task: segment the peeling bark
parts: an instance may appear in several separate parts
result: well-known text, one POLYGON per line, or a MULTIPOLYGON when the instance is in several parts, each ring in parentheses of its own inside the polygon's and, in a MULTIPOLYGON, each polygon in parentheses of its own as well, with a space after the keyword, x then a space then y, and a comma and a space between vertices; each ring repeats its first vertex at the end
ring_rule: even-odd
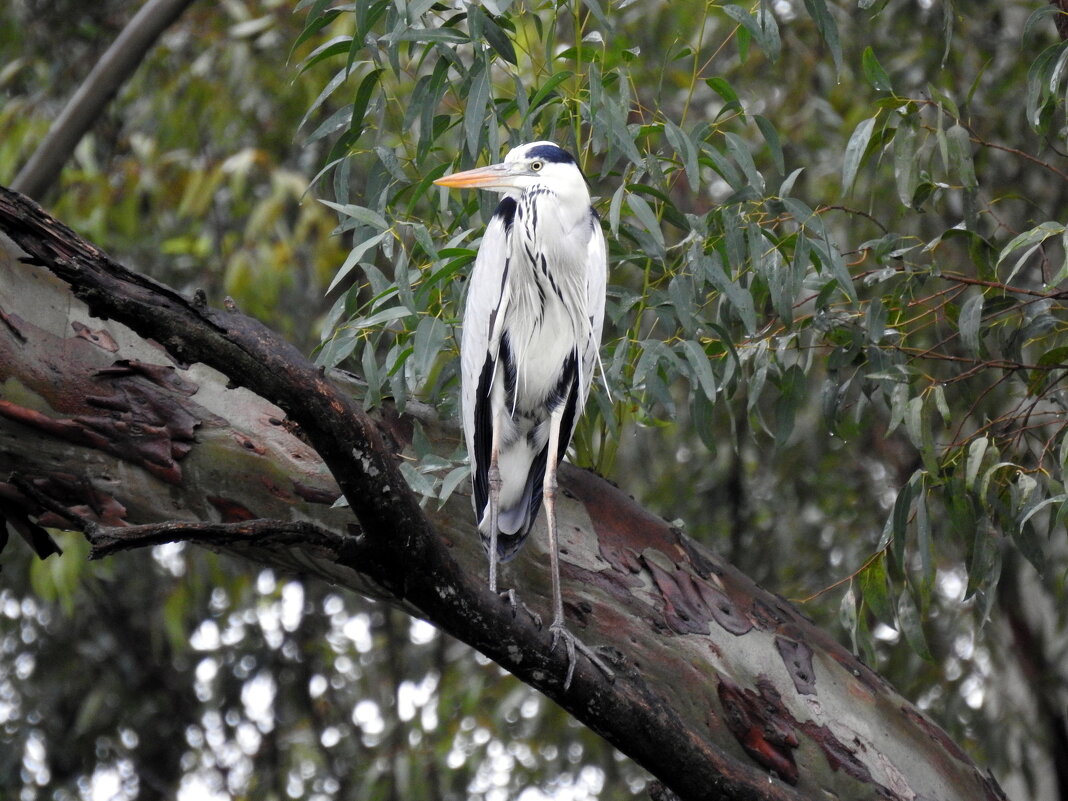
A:
MULTIPOLYGON (((881 799, 961 801, 1004 798, 994 780, 977 768, 957 745, 878 676, 784 600, 761 589, 731 566, 600 478, 565 465, 558 508, 566 615, 586 643, 600 647, 617 674, 614 683, 581 658, 570 690, 564 692, 565 656, 549 649, 549 634, 486 589, 484 556, 472 524, 469 498, 459 491, 442 509, 421 509, 396 471, 396 458, 411 438, 411 421, 385 407, 369 418, 351 398, 267 329, 235 312, 219 312, 126 270, 16 194, 0 189, 0 226, 38 266, 18 263, 18 248, 0 245, 0 470, 19 473, 18 485, 0 485, 0 501, 27 517, 59 525, 69 512, 90 535, 153 540, 177 535, 254 561, 300 570, 402 606, 472 645, 550 697, 660 778, 662 794, 687 799, 881 799), (330 505, 342 491, 352 511, 330 505)), ((500 577, 534 610, 550 609, 544 538, 538 535, 500 577)), ((429 435, 451 447, 458 433, 439 425, 429 435)))

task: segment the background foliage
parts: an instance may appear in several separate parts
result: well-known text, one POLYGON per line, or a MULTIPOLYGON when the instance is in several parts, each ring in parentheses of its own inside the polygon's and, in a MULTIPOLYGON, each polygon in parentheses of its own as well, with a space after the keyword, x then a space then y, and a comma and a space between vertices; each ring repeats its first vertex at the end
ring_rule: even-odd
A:
MULTIPOLYGON (((494 199, 432 188, 434 177, 493 159, 520 142, 551 138, 575 152, 590 181, 611 247, 604 386, 596 383, 573 454, 715 547, 764 585, 796 599, 942 723, 1018 797, 1055 797, 1054 763, 1066 761, 1064 380, 1068 351, 1065 329, 1065 47, 1041 2, 784 1, 743 6, 710 2, 638 3, 303 3, 296 13, 277 1, 192 8, 81 148, 52 200, 55 213, 127 261, 183 287, 212 286, 305 344, 321 337, 318 359, 362 373, 377 399, 420 397, 453 412, 463 282, 494 199)), ((86 570, 73 554, 21 569, 7 555, 1 597, 0 736, 12 744, 9 791, 29 797, 79 797, 107 780, 133 798, 178 785, 259 797, 539 797, 621 797, 641 790, 642 774, 543 701, 441 636, 388 610, 266 573, 251 578, 207 555, 167 549, 86 570), (71 662, 46 657, 49 648, 84 654, 100 675, 80 675, 83 692, 62 690, 71 662), (174 737, 147 737, 162 716, 174 737), (152 598, 153 619, 130 616, 152 598), (78 624, 96 615, 110 628, 78 624), (79 740, 60 739, 73 721, 79 740)), ((0 74, 0 180, 8 179, 123 14, 121 4, 51 16, 23 2, 0 13, 5 67, 0 74), (60 18, 73 45, 57 59, 48 47, 60 18)), ((407 477, 431 501, 454 490, 466 475, 461 453, 431 453, 407 477)))

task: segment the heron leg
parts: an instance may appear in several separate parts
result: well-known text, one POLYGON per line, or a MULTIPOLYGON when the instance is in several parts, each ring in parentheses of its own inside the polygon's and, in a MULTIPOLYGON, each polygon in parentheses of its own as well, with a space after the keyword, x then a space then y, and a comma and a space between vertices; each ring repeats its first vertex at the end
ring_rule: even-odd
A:
POLYGON ((495 414, 492 421, 491 447, 490 462, 487 475, 489 495, 488 505, 490 541, 489 558, 490 562, 489 571, 489 589, 494 593, 497 589, 498 547, 497 549, 499 498, 502 482, 499 466, 499 452, 501 428, 499 418, 495 414))
POLYGON ((576 650, 582 653, 605 674, 609 680, 614 680, 614 673, 595 653, 576 636, 567 629, 563 610, 561 586, 558 535, 555 506, 557 485, 558 450, 563 411, 562 406, 551 414, 545 477, 543 481, 543 503, 545 507, 548 532, 553 601, 553 618, 550 628, 552 635, 552 650, 562 638, 566 648, 568 657, 568 668, 563 687, 567 691, 572 680, 576 662, 576 650))

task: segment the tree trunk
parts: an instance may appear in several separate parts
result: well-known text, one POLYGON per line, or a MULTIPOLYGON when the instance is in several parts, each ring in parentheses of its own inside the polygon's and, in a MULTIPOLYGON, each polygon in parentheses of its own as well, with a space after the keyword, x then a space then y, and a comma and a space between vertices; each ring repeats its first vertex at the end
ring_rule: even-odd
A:
MULTIPOLYGON (((435 501, 421 507, 396 470, 397 458, 410 443, 413 419, 383 406, 370 419, 353 398, 274 334, 234 310, 218 311, 120 267, 18 194, 0 188, 0 228, 18 244, 0 243, 0 475, 14 474, 0 489, 0 511, 26 531, 37 523, 83 529, 97 554, 175 539, 190 540, 255 562, 296 569, 398 605, 472 645, 554 700, 646 768, 683 799, 999 799, 1002 791, 945 734, 879 677, 784 600, 757 587, 739 572, 597 476, 564 466, 559 507, 565 606, 571 628, 612 665, 614 682, 580 655, 571 687, 565 691, 566 653, 551 650, 549 632, 485 588, 485 559, 474 529, 469 496, 459 491, 439 510, 435 501), (332 506, 342 492, 351 508, 332 506)), ((500 577, 530 608, 547 615, 551 609, 544 538, 537 536, 500 577)), ((424 411, 422 422, 432 440, 451 451, 459 434, 424 411)))

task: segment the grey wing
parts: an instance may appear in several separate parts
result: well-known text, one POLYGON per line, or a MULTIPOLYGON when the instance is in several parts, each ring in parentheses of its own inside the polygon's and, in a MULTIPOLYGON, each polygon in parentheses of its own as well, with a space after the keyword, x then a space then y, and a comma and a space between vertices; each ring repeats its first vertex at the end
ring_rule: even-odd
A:
POLYGON ((605 239, 597 215, 591 211, 593 231, 587 246, 587 268, 586 309, 590 325, 590 337, 585 344, 582 353, 582 381, 580 401, 583 405, 588 395, 595 367, 600 365, 598 355, 601 341, 605 308, 607 279, 607 264, 605 239))
POLYGON ((488 472, 492 431, 492 416, 490 390, 498 356, 501 326, 509 299, 507 284, 509 248, 505 217, 498 213, 493 216, 484 234, 468 284, 461 343, 462 399, 462 421, 470 462, 474 490, 473 499, 476 516, 480 519, 488 497, 488 472))

